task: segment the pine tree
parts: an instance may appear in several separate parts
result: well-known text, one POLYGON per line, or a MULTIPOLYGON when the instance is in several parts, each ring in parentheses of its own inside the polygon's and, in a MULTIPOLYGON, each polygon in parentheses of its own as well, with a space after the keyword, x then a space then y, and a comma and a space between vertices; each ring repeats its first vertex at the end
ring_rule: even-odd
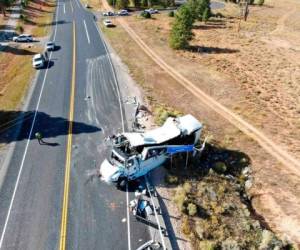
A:
POLYGON ((170 46, 175 49, 183 49, 188 47, 189 46, 189 42, 192 38, 193 36, 192 29, 194 21, 193 12, 192 14, 191 8, 187 5, 183 5, 177 12, 175 16, 175 20, 173 24, 170 36, 170 46))
POLYGON ((2 12, 3 16, 6 16, 5 10, 11 5, 13 1, 11 0, 0 0, 0 8, 2 12))
POLYGON ((129 1, 130 0, 116 0, 116 7, 119 9, 123 9, 128 7, 129 1))

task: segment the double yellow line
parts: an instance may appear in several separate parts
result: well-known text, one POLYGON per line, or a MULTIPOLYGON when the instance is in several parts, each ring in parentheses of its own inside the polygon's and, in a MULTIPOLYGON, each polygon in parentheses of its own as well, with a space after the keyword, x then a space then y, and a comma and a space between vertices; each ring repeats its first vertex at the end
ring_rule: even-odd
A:
POLYGON ((71 89, 70 98, 70 104, 69 117, 68 138, 66 152, 65 174, 64 185, 63 201, 62 212, 61 222, 60 239, 59 249, 64 250, 66 246, 67 228, 68 207, 69 197, 70 171, 71 167, 72 147, 72 133, 73 127, 74 109, 75 89, 76 57, 76 30, 75 23, 73 20, 73 52, 72 75, 71 89))

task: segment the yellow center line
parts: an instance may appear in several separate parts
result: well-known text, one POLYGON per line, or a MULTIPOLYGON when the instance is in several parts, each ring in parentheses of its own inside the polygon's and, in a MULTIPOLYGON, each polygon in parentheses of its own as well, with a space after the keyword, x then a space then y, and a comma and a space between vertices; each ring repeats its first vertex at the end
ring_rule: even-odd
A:
POLYGON ((75 23, 73 20, 73 54, 72 77, 71 87, 70 100, 69 122, 68 133, 68 138, 66 152, 65 174, 64 185, 63 201, 62 212, 61 222, 60 241, 59 248, 60 250, 64 250, 66 245, 67 229, 68 204, 69 198, 69 194, 70 172, 71 167, 72 145, 72 133, 73 127, 74 109, 75 87, 75 83, 76 61, 76 34, 75 23))

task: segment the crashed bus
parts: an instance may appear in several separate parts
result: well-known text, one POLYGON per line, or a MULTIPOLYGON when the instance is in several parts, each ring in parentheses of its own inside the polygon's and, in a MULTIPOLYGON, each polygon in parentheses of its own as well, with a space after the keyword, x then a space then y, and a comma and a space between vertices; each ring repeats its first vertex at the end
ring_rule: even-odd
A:
POLYGON ((161 127, 142 133, 135 132, 119 134, 112 139, 113 147, 109 159, 104 160, 100 167, 100 173, 102 180, 108 183, 115 183, 120 188, 124 188, 127 184, 128 181, 134 180, 149 173, 149 172, 165 163, 170 156, 177 153, 188 152, 194 152, 195 146, 199 141, 202 129, 202 125, 196 118, 191 115, 187 115, 175 118, 170 116, 161 127))

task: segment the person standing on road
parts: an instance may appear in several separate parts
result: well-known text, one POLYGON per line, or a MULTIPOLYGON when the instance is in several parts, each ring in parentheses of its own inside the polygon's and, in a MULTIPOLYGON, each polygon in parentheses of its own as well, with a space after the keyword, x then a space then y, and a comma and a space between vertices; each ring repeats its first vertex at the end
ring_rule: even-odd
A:
POLYGON ((48 52, 46 50, 44 54, 45 55, 45 59, 48 63, 49 57, 48 56, 48 52))
POLYGON ((38 141, 40 145, 45 144, 45 142, 43 140, 42 134, 40 132, 36 132, 35 135, 35 136, 38 141))

